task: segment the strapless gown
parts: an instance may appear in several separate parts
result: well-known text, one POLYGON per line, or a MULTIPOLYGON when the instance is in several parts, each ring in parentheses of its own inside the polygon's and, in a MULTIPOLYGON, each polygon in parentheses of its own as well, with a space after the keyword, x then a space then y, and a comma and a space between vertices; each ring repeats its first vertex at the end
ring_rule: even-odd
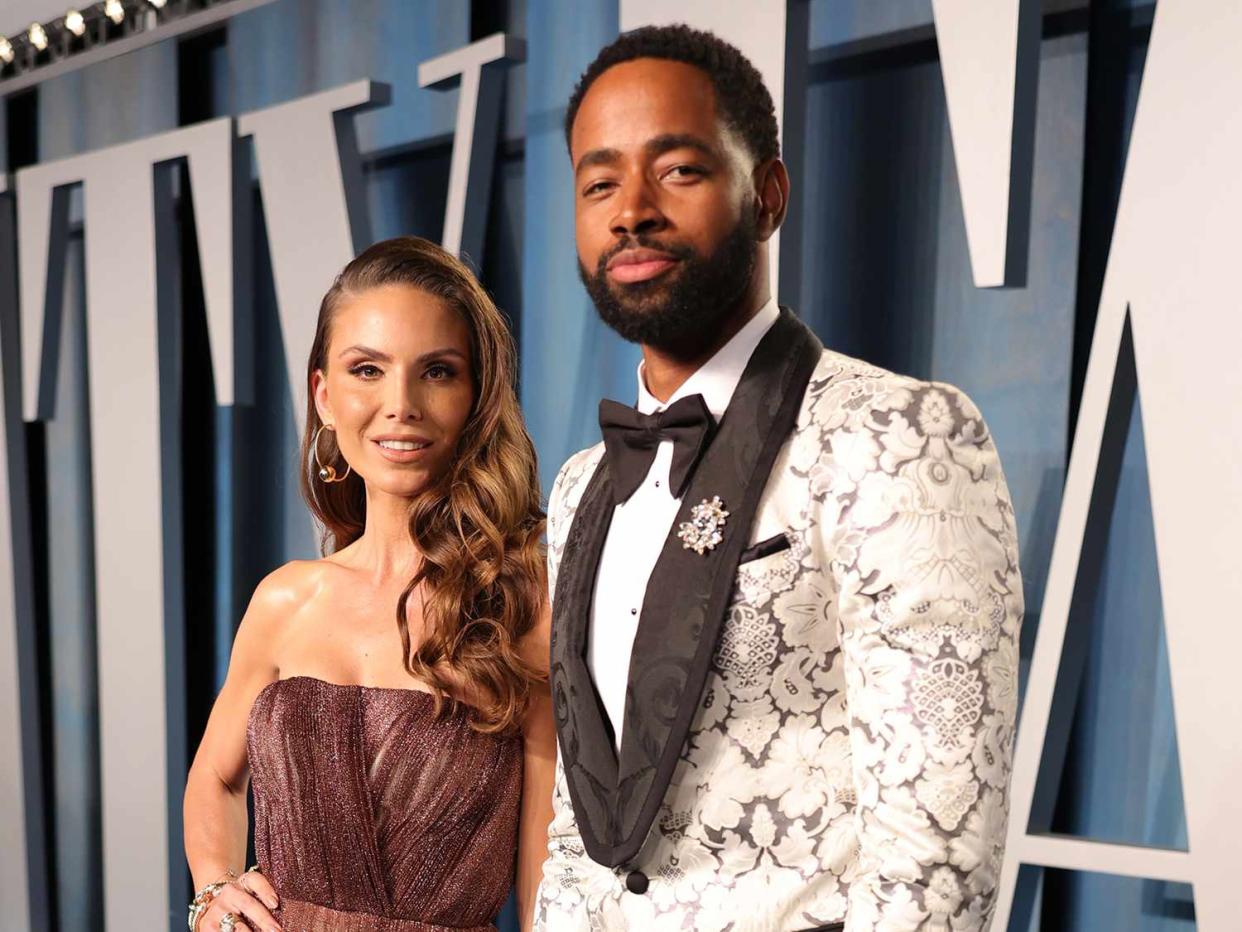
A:
POLYGON ((469 728, 466 709, 459 707, 437 720, 431 695, 417 690, 343 686, 308 677, 295 677, 271 683, 260 692, 250 713, 247 740, 254 798, 256 859, 282 900, 277 915, 286 932, 486 932, 513 886, 522 764, 520 737, 483 735, 469 728))

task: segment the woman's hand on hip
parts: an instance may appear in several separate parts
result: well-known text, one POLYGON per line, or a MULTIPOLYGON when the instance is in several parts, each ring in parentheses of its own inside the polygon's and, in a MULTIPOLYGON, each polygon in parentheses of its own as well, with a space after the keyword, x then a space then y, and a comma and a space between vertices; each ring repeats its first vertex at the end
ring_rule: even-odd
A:
POLYGON ((237 928, 249 927, 257 932, 284 932, 269 910, 278 907, 278 898, 270 882, 258 871, 249 871, 224 886, 211 901, 199 920, 197 926, 197 932, 220 932, 220 922, 227 913, 238 918, 237 928))

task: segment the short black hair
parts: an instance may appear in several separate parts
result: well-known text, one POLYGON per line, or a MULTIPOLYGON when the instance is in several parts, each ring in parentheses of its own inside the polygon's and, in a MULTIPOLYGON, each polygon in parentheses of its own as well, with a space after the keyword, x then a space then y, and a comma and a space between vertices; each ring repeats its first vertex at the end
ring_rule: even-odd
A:
POLYGON ((580 78, 570 98, 564 124, 566 143, 570 146, 572 127, 583 98, 596 79, 614 65, 642 58, 664 59, 688 64, 705 72, 712 83, 721 117, 727 126, 738 134, 750 154, 759 162, 778 157, 780 153, 777 119, 772 98, 759 72, 740 50, 712 33, 677 24, 665 26, 647 26, 625 33, 602 49, 580 78))

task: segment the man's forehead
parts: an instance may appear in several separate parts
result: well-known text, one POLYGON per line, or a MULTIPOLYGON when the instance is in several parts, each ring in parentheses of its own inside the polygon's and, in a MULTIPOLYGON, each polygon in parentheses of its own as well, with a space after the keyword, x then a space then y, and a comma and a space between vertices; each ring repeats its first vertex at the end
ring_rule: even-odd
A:
POLYGON ((587 92, 587 96, 599 89, 619 88, 631 90, 651 86, 698 96, 712 93, 712 82, 709 74, 697 65, 671 59, 651 57, 640 57, 612 65, 598 75, 587 92))
POLYGON ((604 148, 627 150, 644 147, 657 137, 680 136, 697 138, 714 147, 724 144, 725 129, 717 117, 715 94, 710 78, 698 67, 675 61, 645 58, 618 64, 603 72, 588 89, 575 116, 571 137, 574 156, 578 158, 589 149, 604 148))

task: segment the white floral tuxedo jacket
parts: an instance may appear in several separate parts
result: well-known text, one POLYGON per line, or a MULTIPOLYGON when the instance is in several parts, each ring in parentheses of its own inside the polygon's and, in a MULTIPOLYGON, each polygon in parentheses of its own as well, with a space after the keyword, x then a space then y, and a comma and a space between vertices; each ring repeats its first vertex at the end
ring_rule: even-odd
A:
POLYGON ((822 348, 787 310, 755 353, 682 502, 686 510, 720 492, 730 513, 723 544, 705 556, 683 548, 674 528, 652 578, 635 642, 620 754, 602 726, 602 713, 583 660, 591 585, 611 510, 603 444, 572 456, 556 479, 549 506, 549 567, 554 600, 552 675, 560 751, 547 863, 537 905, 536 928, 544 930, 807 930, 983 930, 989 925, 1005 834, 1010 760, 1018 691, 1018 634, 1023 608, 1014 516, 998 457, 980 413, 966 396, 950 386, 901 377, 822 348))

